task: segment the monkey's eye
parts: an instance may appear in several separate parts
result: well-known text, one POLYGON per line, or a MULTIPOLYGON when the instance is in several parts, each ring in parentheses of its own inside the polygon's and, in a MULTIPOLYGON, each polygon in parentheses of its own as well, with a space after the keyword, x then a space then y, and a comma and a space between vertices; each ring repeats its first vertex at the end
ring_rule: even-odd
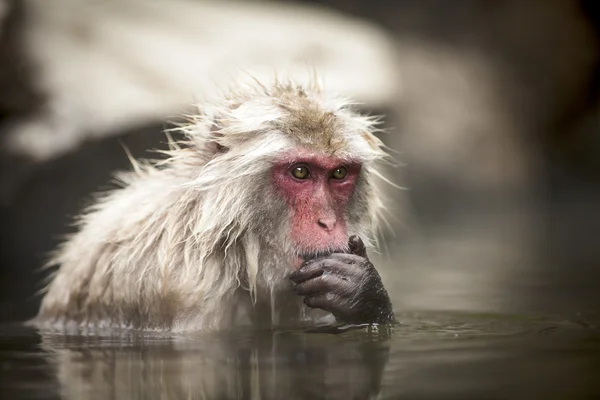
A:
POLYGON ((295 166, 291 172, 294 177, 298 179, 306 179, 310 176, 310 172, 306 166, 297 166, 296 168, 295 166))
POLYGON ((338 167, 333 171, 332 176, 335 180, 336 179, 340 180, 345 178, 347 174, 347 172, 346 168, 342 167, 338 167))

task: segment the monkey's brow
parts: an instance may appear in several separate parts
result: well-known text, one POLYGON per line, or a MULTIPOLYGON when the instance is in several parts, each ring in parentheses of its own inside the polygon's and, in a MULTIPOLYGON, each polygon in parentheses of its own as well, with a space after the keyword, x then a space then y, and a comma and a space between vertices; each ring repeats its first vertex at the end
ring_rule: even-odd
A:
POLYGON ((351 167, 358 167, 362 165, 361 161, 354 159, 332 158, 325 156, 326 157, 315 155, 315 156, 308 155, 304 156, 293 157, 288 159, 282 160, 286 165, 291 166, 295 164, 300 164, 302 163, 319 167, 326 170, 331 169, 337 168, 341 166, 351 167))

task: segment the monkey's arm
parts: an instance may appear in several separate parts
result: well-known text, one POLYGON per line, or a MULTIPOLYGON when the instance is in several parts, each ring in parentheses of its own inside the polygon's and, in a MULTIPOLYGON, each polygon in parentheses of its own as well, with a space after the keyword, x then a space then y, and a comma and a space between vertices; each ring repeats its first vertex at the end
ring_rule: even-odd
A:
POLYGON ((309 307, 320 308, 332 313, 339 322, 354 324, 373 323, 384 324, 396 322, 393 313, 392 305, 387 292, 376 269, 367 257, 365 245, 359 237, 353 236, 349 241, 351 254, 337 253, 307 261, 296 271, 290 275, 290 279, 298 285, 294 288, 299 295, 306 296, 304 301, 309 307))

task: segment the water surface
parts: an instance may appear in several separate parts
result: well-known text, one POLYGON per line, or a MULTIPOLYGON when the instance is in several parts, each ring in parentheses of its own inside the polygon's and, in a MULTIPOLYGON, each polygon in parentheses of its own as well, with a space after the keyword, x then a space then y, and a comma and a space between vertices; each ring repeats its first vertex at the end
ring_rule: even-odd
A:
POLYGON ((297 331, 261 332, 235 332, 179 335, 129 332, 102 332, 101 336, 88 331, 77 334, 40 333, 34 329, 16 325, 5 325, 0 328, 0 381, 1 397, 7 399, 274 399, 376 399, 553 398, 583 398, 600 394, 600 323, 593 315, 568 319, 518 315, 417 312, 399 314, 400 325, 390 329, 364 328, 335 333, 320 333, 297 331))

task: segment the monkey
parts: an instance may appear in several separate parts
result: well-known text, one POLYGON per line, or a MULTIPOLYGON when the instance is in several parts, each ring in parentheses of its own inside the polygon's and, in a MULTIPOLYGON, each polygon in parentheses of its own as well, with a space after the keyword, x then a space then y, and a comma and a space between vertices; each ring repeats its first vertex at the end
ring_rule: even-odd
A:
POLYGON ((376 135, 379 118, 355 112, 352 101, 327 92, 315 76, 305 83, 275 77, 269 85, 258 81, 234 83, 217 98, 197 104, 198 111, 184 116, 182 121, 166 131, 169 148, 161 151, 167 156, 159 160, 132 160, 133 170, 116 174, 118 188, 103 192, 75 219, 76 230, 58 247, 46 266, 56 268, 44 290, 38 315, 32 320, 37 326, 61 328, 124 328, 178 332, 212 330, 251 326, 256 328, 297 326, 395 324, 392 304, 379 274, 367 256, 367 250, 377 247, 377 230, 385 208, 376 180, 383 177, 378 165, 389 157, 383 142, 376 135), (182 139, 172 139, 175 131, 182 139))

